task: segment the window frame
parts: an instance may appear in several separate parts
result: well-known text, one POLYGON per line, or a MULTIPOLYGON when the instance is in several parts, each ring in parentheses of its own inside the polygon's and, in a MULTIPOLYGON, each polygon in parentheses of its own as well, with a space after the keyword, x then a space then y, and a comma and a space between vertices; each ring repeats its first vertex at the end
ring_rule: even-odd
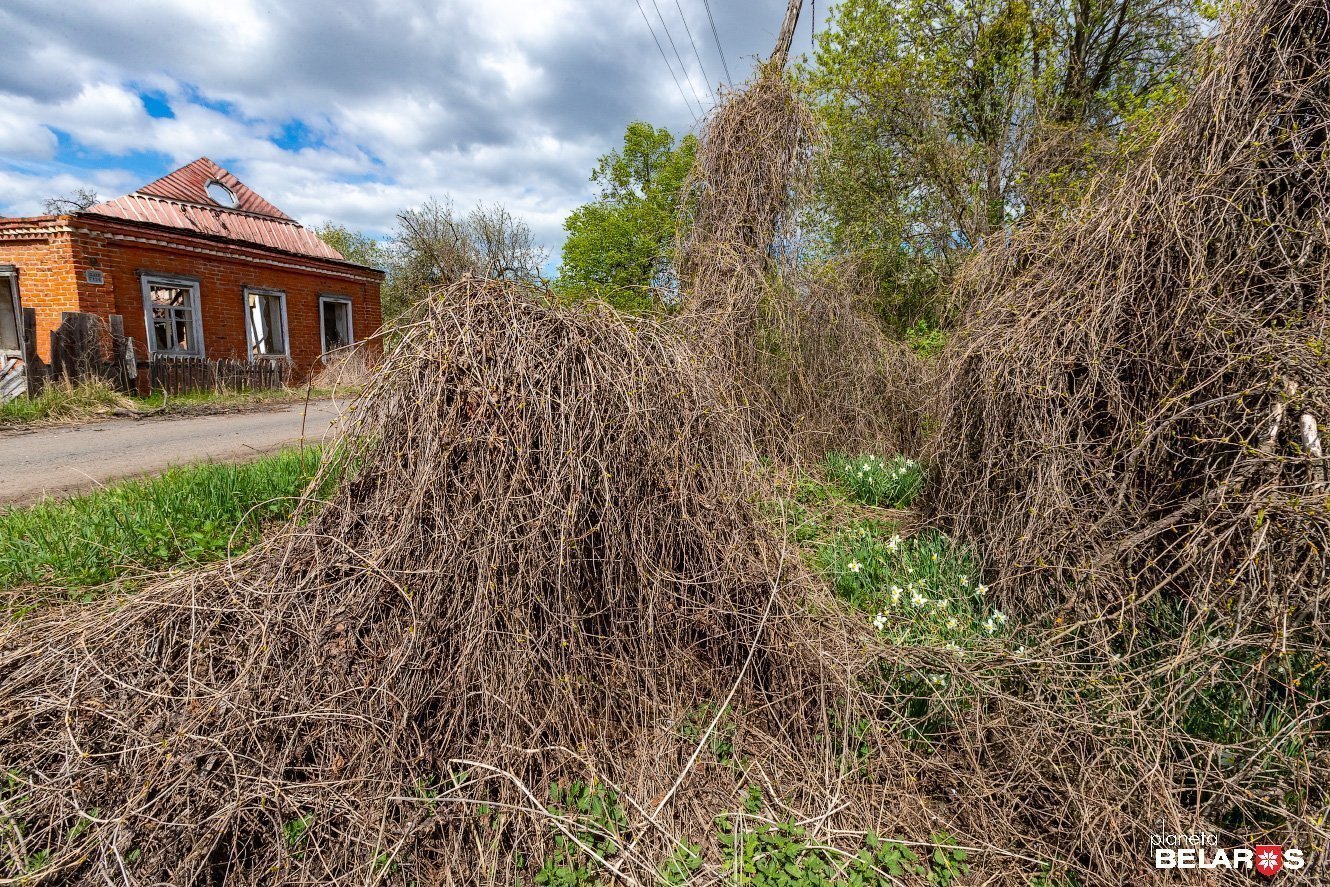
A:
POLYGON ((141 295, 145 322, 145 343, 150 356, 160 355, 165 356, 206 358, 206 347, 203 330, 200 282, 198 278, 182 275, 151 272, 140 272, 141 295), (198 345, 197 350, 183 351, 178 349, 160 350, 155 347, 154 325, 150 289, 153 284, 189 289, 190 293, 193 334, 198 345))
POLYGON ((291 353, 290 335, 287 311, 287 295, 284 290, 254 286, 243 286, 242 291, 242 299, 247 345, 247 357, 249 361, 266 360, 289 360, 291 353), (252 323, 253 317, 249 302, 251 294, 272 297, 277 297, 280 301, 281 335, 284 348, 281 353, 255 354, 255 331, 252 323))
POLYGON ((331 353, 328 347, 324 322, 324 303, 340 303, 346 306, 347 329, 348 341, 342 348, 349 348, 356 344, 354 328, 354 304, 351 297, 327 293, 320 293, 318 299, 319 310, 318 315, 318 325, 322 356, 326 357, 331 353))
POLYGON ((20 292, 18 267, 8 264, 0 264, 0 279, 7 281, 8 286, 10 306, 13 310, 17 345, 17 351, 0 348, 1 353, 17 353, 20 357, 26 354, 24 335, 24 317, 20 292))

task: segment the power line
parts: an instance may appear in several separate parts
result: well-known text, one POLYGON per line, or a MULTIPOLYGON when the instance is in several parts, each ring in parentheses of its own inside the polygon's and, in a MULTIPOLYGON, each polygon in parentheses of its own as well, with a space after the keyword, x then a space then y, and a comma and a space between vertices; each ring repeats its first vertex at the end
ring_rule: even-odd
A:
POLYGON ((685 30, 694 53, 707 86, 708 91, 711 95, 714 103, 715 95, 710 79, 705 70, 703 61, 688 24, 686 16, 683 11, 679 0, 675 0, 675 4, 685 28, 685 30))
POLYGON ((698 117, 689 103, 682 87, 674 73, 673 67, 670 63, 641 4, 641 0, 635 0, 645 23, 666 65, 686 107, 696 123, 698 122, 698 117))
POLYGON ((733 80, 728 67, 728 63, 715 24, 710 5, 709 0, 703 0, 714 41, 721 58, 723 66, 725 71, 727 84, 732 88, 733 84, 733 80))
POLYGON ((705 112, 700 98, 697 94, 682 57, 678 50, 671 33, 663 17, 656 0, 652 0, 653 5, 680 67, 681 72, 688 83, 689 89, 692 93, 700 111, 705 112))

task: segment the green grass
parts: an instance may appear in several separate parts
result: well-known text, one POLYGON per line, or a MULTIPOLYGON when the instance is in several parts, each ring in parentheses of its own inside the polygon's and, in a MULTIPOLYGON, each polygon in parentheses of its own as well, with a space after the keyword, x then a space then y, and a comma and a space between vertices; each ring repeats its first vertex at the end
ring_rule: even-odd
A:
POLYGON ((287 451, 243 464, 208 463, 172 469, 157 477, 120 483, 85 495, 0 512, 0 587, 57 586, 72 590, 100 585, 149 571, 216 560, 254 544, 266 524, 288 517, 320 461, 317 448, 287 451))
POLYGON ((75 386, 60 384, 48 386, 36 398, 20 397, 0 405, 0 427, 44 423, 54 424, 86 421, 106 417, 114 408, 139 413, 158 412, 190 414, 223 411, 249 406, 300 402, 307 398, 321 398, 331 395, 330 389, 285 388, 235 392, 221 392, 209 391, 172 395, 156 392, 146 397, 129 396, 116 391, 103 381, 86 381, 75 386))
POLYGON ((208 391, 169 395, 157 391, 148 397, 132 397, 133 406, 140 411, 161 410, 168 412, 207 412, 211 410, 226 409, 256 405, 301 402, 307 398, 318 399, 326 397, 332 393, 330 389, 316 388, 308 390, 302 387, 233 392, 218 392, 208 391))
MULTIPOLYGON (((715 818, 713 838, 720 851, 716 871, 739 876, 733 883, 761 887, 889 887, 908 877, 909 882, 954 887, 969 873, 968 853, 947 832, 931 833, 928 844, 911 847, 870 832, 859 835, 840 833, 840 847, 818 840, 794 820, 772 818, 760 786, 749 785, 743 803, 744 815, 726 813, 715 818)), ((562 822, 562 828, 553 834, 553 852, 533 866, 533 882, 540 887, 597 887, 605 882, 597 859, 614 859, 632 839, 629 820, 618 791, 602 782, 574 779, 567 785, 551 784, 547 811, 562 822)), ((700 843, 681 843, 660 863, 654 883, 666 887, 683 887, 693 881, 709 855, 700 843)))
POLYGON ((899 454, 886 461, 874 455, 847 456, 829 452, 826 461, 827 476, 846 490, 851 498, 863 504, 878 507, 903 508, 910 506, 922 489, 924 477, 923 469, 919 462, 899 454))
POLYGON ((929 530, 904 539, 892 524, 872 520, 855 522, 817 550, 816 563, 830 580, 837 594, 871 617, 874 628, 898 644, 928 644, 961 646, 1003 632, 1008 618, 986 600, 987 588, 981 583, 979 565, 971 554, 940 533, 929 530))
POLYGON ((974 555, 934 529, 903 536, 898 521, 876 509, 884 507, 902 508, 913 502, 924 484, 924 470, 918 462, 899 455, 888 460, 872 455, 845 456, 831 453, 820 475, 803 475, 794 484, 781 509, 791 539, 802 548, 810 565, 829 581, 836 594, 865 614, 875 629, 899 645, 970 646, 992 636, 1007 634, 1007 617, 988 601, 980 564, 974 555))

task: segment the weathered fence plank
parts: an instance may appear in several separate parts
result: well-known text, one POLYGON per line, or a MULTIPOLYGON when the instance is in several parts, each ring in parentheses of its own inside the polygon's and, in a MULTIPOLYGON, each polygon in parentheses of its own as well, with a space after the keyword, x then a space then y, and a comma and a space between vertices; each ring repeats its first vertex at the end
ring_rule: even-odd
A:
POLYGON ((203 391, 241 391, 283 388, 290 366, 285 361, 250 361, 225 358, 211 361, 198 357, 163 355, 154 355, 149 363, 150 389, 164 391, 169 394, 179 394, 203 391))
POLYGON ((22 344, 27 382, 27 392, 30 397, 40 393, 45 386, 49 373, 49 368, 40 358, 37 352, 36 331, 36 308, 26 307, 22 311, 22 344))

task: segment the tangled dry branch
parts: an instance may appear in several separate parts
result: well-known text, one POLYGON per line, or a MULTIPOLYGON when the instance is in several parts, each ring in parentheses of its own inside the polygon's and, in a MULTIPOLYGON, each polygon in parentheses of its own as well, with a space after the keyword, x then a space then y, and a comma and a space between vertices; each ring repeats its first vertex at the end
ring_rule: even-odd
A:
POLYGON ((1326 839, 1315 823, 1330 801, 1326 658, 1330 645, 1330 516, 1325 459, 1315 437, 1330 415, 1327 346, 1330 322, 1330 6, 1322 0, 1272 0, 1250 6, 1216 43, 1212 69, 1141 161, 1119 179, 1104 181, 1075 213, 1034 224, 977 257, 959 284, 969 310, 938 405, 935 512, 999 571, 995 587, 1006 605, 1066 641, 1087 638, 1094 658, 1151 664, 1157 698, 1141 700, 1137 717, 1158 724, 1237 719, 1211 735, 1234 734, 1219 743, 1179 734, 1178 793, 1213 826, 1261 836, 1262 823, 1279 823, 1315 845, 1326 839), (1252 725, 1278 724, 1274 740, 1252 725), (1222 706, 1214 702, 1220 685, 1233 698, 1222 706))
POLYGON ((685 300, 679 322, 684 332, 729 375, 735 375, 750 422, 768 452, 802 458, 834 447, 855 446, 900 450, 912 442, 919 423, 914 395, 920 371, 909 350, 889 341, 853 298, 859 281, 840 268, 800 260, 797 215, 815 133, 814 117, 775 61, 762 65, 745 89, 728 95, 708 119, 688 186, 683 229, 687 235, 677 251, 685 300))

